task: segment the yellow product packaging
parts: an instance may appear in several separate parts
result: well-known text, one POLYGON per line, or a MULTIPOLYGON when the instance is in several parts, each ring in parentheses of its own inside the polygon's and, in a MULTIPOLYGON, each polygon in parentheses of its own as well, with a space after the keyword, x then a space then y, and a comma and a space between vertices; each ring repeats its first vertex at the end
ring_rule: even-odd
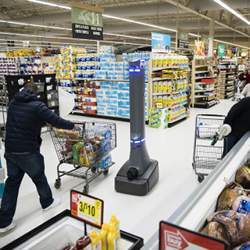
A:
POLYGON ((109 225, 107 224, 103 224, 100 232, 100 236, 102 243, 102 250, 108 250, 108 243, 107 239, 109 231, 109 225))
POLYGON ((73 160, 73 161, 75 164, 79 164, 80 158, 80 152, 81 148, 85 147, 84 146, 83 143, 79 142, 75 144, 74 144, 72 148, 73 160))
POLYGON ((108 245, 108 250, 118 250, 121 248, 119 247, 120 241, 120 237, 119 233, 116 228, 112 226, 109 231, 107 239, 108 245))
POLYGON ((92 231, 89 235, 89 236, 91 240, 91 250, 102 250, 102 242, 100 233, 95 232, 97 231, 92 231))

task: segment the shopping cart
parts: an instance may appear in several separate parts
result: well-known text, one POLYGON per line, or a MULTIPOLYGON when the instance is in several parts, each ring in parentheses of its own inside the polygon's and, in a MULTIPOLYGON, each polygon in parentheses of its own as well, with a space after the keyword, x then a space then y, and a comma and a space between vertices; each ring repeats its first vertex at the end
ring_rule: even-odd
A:
POLYGON ((75 122, 75 127, 73 131, 58 129, 51 129, 51 136, 60 163, 57 166, 57 178, 54 185, 57 190, 61 187, 61 178, 64 176, 70 176, 80 178, 85 180, 83 192, 88 193, 89 191, 89 183, 102 174, 106 176, 109 172, 109 169, 113 164, 110 153, 117 145, 116 136, 116 123, 88 122, 75 122))
POLYGON ((213 170, 222 159, 223 149, 223 140, 218 141, 215 145, 212 145, 217 132, 223 123, 226 116, 221 115, 207 114, 200 114, 196 116, 195 135, 194 141, 193 162, 193 167, 195 172, 198 177, 198 182, 202 182, 207 175, 213 170))

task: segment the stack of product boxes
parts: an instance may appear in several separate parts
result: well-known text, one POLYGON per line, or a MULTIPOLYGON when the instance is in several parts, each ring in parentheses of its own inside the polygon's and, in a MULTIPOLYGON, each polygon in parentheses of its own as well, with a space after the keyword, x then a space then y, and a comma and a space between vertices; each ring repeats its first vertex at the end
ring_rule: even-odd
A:
MULTIPOLYGON (((124 79, 128 80, 129 78, 129 62, 139 60, 141 60, 145 62, 145 118, 148 119, 148 90, 147 86, 148 78, 149 71, 148 73, 149 67, 149 62, 151 55, 151 53, 149 52, 137 52, 133 53, 123 53, 124 69, 124 79)), ((127 100, 129 104, 129 83, 125 83, 127 84, 128 95, 128 99, 127 100)), ((128 116, 129 114, 129 105, 128 107, 128 116)))
POLYGON ((115 117, 119 117, 128 118, 129 116, 129 102, 128 100, 129 96, 128 89, 129 83, 123 80, 124 78, 124 62, 116 61, 116 57, 114 53, 114 48, 109 46, 102 46, 100 53, 100 70, 96 72, 96 78, 105 80, 100 82, 100 89, 96 91, 97 101, 97 115, 103 115, 115 117))
MULTIPOLYGON (((125 118, 129 118, 130 109, 129 100, 129 62, 137 60, 145 60, 145 80, 147 83, 148 77, 148 63, 150 59, 150 52, 144 52, 132 53, 128 54, 124 53, 122 56, 122 62, 116 61, 116 57, 114 53, 114 48, 105 45, 102 49, 100 56, 100 69, 97 73, 96 78, 104 79, 106 80, 100 83, 100 90, 97 91, 97 114, 102 115, 125 118)), ((148 114, 148 105, 147 84, 145 84, 145 115, 147 120, 148 114)))

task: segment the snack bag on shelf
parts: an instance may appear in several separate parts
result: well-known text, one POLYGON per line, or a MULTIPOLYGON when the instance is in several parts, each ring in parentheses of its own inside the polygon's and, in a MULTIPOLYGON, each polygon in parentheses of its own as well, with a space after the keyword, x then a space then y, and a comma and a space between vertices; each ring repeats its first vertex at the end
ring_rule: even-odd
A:
POLYGON ((248 189, 250 189, 250 166, 244 165, 246 166, 243 166, 237 170, 235 178, 236 183, 240 184, 243 188, 248 189))
POLYGON ((233 209, 232 208, 233 204, 237 197, 244 195, 246 195, 246 193, 242 187, 233 183, 231 183, 225 187, 219 196, 217 200, 217 204, 216 211, 227 210, 233 209))

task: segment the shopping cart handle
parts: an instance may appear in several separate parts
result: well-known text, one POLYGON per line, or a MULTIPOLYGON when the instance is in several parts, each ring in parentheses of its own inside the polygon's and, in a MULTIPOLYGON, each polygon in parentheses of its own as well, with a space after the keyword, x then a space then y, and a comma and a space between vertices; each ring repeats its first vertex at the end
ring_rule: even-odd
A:
POLYGON ((219 135, 217 132, 215 136, 214 136, 212 141, 211 144, 213 146, 216 144, 219 139, 219 135))

